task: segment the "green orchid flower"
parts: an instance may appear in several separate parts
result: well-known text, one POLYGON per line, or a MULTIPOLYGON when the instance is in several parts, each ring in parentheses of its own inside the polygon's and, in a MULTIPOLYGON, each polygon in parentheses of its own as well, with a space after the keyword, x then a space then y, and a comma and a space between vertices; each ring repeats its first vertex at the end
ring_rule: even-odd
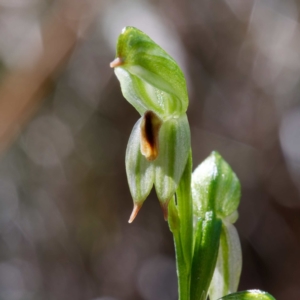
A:
POLYGON ((182 72, 175 61, 160 47, 145 34, 134 27, 125 27, 118 39, 116 58, 111 64, 120 82, 123 94, 127 101, 134 106, 141 116, 133 128, 128 144, 126 154, 126 171, 131 194, 134 202, 134 209, 128 222, 132 222, 154 185, 166 220, 168 215, 168 205, 177 188, 188 158, 190 147, 190 131, 186 113, 188 102, 186 83, 182 72))

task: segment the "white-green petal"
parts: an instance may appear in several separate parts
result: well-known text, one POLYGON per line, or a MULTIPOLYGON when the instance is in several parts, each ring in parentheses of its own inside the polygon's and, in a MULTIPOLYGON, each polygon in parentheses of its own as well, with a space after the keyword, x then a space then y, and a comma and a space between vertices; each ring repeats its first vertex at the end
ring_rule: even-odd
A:
POLYGON ((211 188, 212 182, 216 176, 217 172, 217 169, 212 156, 210 156, 202 162, 194 171, 192 175, 192 181, 191 186, 193 202, 193 211, 196 218, 200 217, 204 217, 206 212, 213 209, 213 207, 209 207, 211 188))
POLYGON ((135 76, 131 75, 126 69, 120 67, 116 67, 114 71, 120 83, 122 92, 123 95, 130 104, 133 105, 136 110, 142 115, 148 110, 151 105, 151 103, 148 98, 146 98, 140 95, 140 91, 137 87, 136 89, 137 84, 135 84, 139 81, 137 81, 135 76))
POLYGON ((231 223, 227 222, 223 222, 218 255, 217 262, 212 281, 211 282, 209 290, 209 294, 210 300, 216 300, 226 295, 236 292, 238 287, 242 266, 242 258, 241 247, 238 234, 236 228, 231 223))
MULTIPOLYGON (((142 79, 130 71, 132 68, 126 68, 121 66, 115 68, 115 73, 117 77, 120 82, 121 88, 123 95, 130 104, 134 106, 137 111, 142 115, 148 110, 152 110, 162 118, 165 119, 171 116, 176 116, 180 114, 185 111, 186 107, 182 107, 182 104, 180 100, 172 94, 168 93, 167 92, 152 85, 145 80, 142 79)), ((135 71, 137 69, 133 69, 135 71)))
POLYGON ((125 158, 126 166, 126 170, 128 182, 130 190, 134 203, 142 204, 149 194, 153 186, 154 178, 154 171, 153 164, 147 160, 141 153, 140 148, 140 140, 141 132, 140 125, 142 118, 140 118, 135 125, 131 133, 128 143, 126 153, 126 160, 125 158))
POLYGON ((190 131, 187 117, 185 114, 177 118, 172 118, 162 124, 159 136, 159 157, 154 161, 155 169, 155 177, 154 182, 157 195, 162 205, 168 202, 174 194, 178 186, 178 184, 182 175, 188 158, 190 147, 190 131))

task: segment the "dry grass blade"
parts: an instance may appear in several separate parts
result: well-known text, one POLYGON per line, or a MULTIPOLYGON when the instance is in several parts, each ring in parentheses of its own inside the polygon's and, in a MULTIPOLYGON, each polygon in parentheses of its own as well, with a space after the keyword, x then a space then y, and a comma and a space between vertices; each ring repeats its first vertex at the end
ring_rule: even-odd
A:
POLYGON ((0 154, 6 149, 15 138, 19 131, 21 126, 26 122, 37 108, 41 100, 46 96, 51 84, 51 79, 61 68, 70 55, 78 39, 78 31, 85 31, 92 20, 92 6, 85 3, 85 1, 77 0, 79 1, 65 1, 61 4, 56 6, 49 15, 42 29, 43 49, 43 53, 30 68, 19 70, 10 70, 3 79, 0 88, 0 154), (85 24, 83 29, 82 24, 83 16, 85 24))

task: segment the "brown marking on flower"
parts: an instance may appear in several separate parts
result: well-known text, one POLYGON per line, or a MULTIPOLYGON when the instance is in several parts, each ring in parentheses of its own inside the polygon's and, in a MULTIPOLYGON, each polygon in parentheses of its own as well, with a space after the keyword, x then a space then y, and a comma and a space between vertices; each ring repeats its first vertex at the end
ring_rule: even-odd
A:
POLYGON ((145 156, 148 161, 152 161, 156 159, 159 153, 159 131, 162 124, 162 120, 152 111, 146 111, 144 115, 140 127, 141 125, 141 153, 145 156))

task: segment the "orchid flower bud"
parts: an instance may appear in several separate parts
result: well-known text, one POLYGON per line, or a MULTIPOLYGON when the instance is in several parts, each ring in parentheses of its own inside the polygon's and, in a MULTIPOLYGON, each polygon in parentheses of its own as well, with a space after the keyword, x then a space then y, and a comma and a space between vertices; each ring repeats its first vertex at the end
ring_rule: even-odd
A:
POLYGON ((237 291, 241 271, 242 263, 241 248, 238 234, 235 228, 232 224, 236 221, 238 216, 237 209, 240 199, 240 184, 237 177, 230 167, 217 152, 213 152, 206 160, 197 167, 192 176, 192 192, 194 211, 194 217, 201 220, 204 219, 208 212, 213 213, 222 223, 221 230, 219 234, 219 243, 215 270, 210 283, 209 292, 209 296, 211 300, 219 299, 223 296, 237 291))
POLYGON ((192 190, 194 210, 194 213, 198 218, 204 215, 207 210, 214 210, 216 214, 219 218, 224 219, 228 217, 235 212, 239 204, 241 192, 240 191, 240 184, 237 177, 230 167, 217 152, 212 152, 212 154, 197 167, 193 173, 192 178, 192 190))

